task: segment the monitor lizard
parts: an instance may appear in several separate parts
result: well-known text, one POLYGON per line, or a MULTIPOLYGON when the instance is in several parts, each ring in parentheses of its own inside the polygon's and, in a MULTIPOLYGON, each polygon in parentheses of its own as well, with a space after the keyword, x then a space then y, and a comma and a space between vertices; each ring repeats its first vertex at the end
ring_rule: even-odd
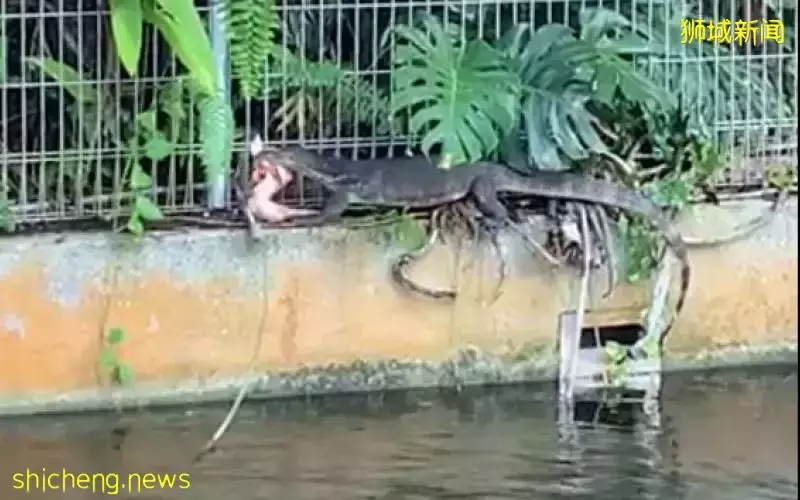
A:
POLYGON ((259 159, 317 180, 332 191, 319 214, 299 217, 303 222, 318 224, 339 218, 350 205, 361 204, 408 209, 435 207, 469 198, 473 199, 482 214, 497 228, 509 224, 509 213, 498 197, 499 193, 537 196, 552 199, 572 200, 598 204, 645 216, 662 232, 667 243, 681 263, 681 284, 674 314, 660 337, 661 342, 671 329, 684 304, 690 282, 691 272, 686 243, 660 207, 640 192, 609 182, 565 172, 538 171, 525 175, 500 164, 485 161, 456 166, 448 169, 439 168, 433 158, 421 157, 407 157, 358 161, 341 158, 326 158, 312 151, 297 146, 282 148, 264 148, 259 159))

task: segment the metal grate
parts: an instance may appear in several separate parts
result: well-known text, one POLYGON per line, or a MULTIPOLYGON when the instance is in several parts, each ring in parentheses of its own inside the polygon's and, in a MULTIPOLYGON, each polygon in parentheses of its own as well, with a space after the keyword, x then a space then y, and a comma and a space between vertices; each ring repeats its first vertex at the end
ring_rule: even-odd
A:
MULTIPOLYGON (((673 36, 683 17, 717 20, 780 18, 785 24, 785 43, 749 44, 727 55, 711 42, 687 43, 679 56, 639 61, 641 69, 674 90, 702 95, 728 81, 727 92, 712 94, 707 106, 713 128, 732 160, 721 183, 740 185, 760 184, 765 167, 782 163, 797 171, 797 41, 794 35, 796 12, 783 0, 745 3, 728 0, 665 3, 638 0, 582 1, 486 0, 432 1, 287 0, 280 4, 283 41, 299 48, 300 56, 327 60, 346 68, 366 85, 354 105, 342 105, 341 90, 303 92, 304 121, 291 120, 285 128, 279 128, 281 106, 298 104, 301 95, 279 74, 268 74, 268 86, 275 90, 269 100, 245 106, 234 98, 236 121, 242 133, 235 146, 237 153, 244 149, 243 138, 256 129, 276 144, 302 144, 330 154, 362 158, 402 154, 409 137, 391 136, 380 127, 382 116, 376 111, 359 117, 359 99, 371 100, 368 90, 387 89, 391 69, 379 41, 385 29, 425 12, 470 24, 481 37, 495 38, 513 23, 575 22, 581 8, 594 5, 614 9, 640 27, 643 34, 654 39, 673 36), (685 14, 675 17, 679 5, 685 14)), ((109 13, 104 2, 89 0, 5 0, 0 3, 0 208, 9 205, 19 221, 64 220, 101 217, 123 208, 131 197, 119 190, 125 165, 122 146, 135 115, 153 106, 166 106, 173 102, 191 103, 178 77, 179 69, 165 42, 153 30, 145 30, 145 51, 138 78, 129 78, 120 67, 109 39, 109 13), (35 61, 48 58, 65 63, 77 72, 78 82, 65 87, 38 69, 35 61)), ((206 207, 199 143, 193 131, 198 121, 194 106, 184 105, 185 118, 172 131, 177 153, 153 165, 153 196, 167 213, 201 211, 206 207)), ((320 193, 300 185, 287 201, 294 204, 316 203, 320 193)), ((207 18, 208 1, 196 3, 207 18)))

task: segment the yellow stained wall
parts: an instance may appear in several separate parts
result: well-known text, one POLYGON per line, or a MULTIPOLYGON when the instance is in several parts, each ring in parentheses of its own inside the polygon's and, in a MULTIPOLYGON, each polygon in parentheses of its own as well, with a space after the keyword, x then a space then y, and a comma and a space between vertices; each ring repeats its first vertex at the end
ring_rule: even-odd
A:
MULTIPOLYGON (((457 282, 464 295, 451 305, 404 296, 388 282, 386 245, 364 236, 365 231, 319 230, 276 231, 260 250, 245 250, 240 232, 170 233, 147 241, 141 250, 115 251, 107 235, 76 235, 59 244, 51 235, 0 239, 0 396, 22 396, 34 392, 58 393, 104 385, 97 363, 103 331, 114 326, 124 327, 129 336, 120 348, 120 358, 133 367, 137 381, 169 385, 184 381, 241 374, 252 355, 257 332, 264 332, 257 365, 278 370, 364 359, 402 358, 440 360, 451 356, 455 349, 470 345, 495 353, 528 344, 554 341, 559 313, 571 307, 576 285, 575 275, 537 263, 515 243, 513 264, 501 298, 491 306, 483 303, 494 287, 491 253, 471 259, 468 250, 458 254, 464 272, 454 273, 455 251, 441 246, 416 267, 414 277, 433 283, 457 282)), ((694 274, 686 307, 668 342, 669 347, 701 348, 728 342, 764 343, 797 340, 797 231, 796 204, 768 227, 749 240, 690 253, 694 274)), ((601 307, 626 307, 645 304, 648 289, 623 286, 601 307)), ((598 278, 595 296, 602 290, 604 277, 598 278)))

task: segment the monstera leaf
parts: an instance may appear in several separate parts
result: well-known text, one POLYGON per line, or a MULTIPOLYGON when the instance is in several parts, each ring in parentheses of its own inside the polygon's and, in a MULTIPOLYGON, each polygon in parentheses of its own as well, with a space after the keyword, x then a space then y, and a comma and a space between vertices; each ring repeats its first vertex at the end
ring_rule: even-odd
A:
POLYGON ((560 24, 544 25, 535 32, 529 25, 519 25, 509 31, 499 45, 523 84, 522 103, 522 118, 527 144, 529 162, 544 170, 565 170, 571 167, 567 160, 581 160, 587 158, 590 153, 604 151, 605 146, 592 126, 593 116, 586 106, 592 97, 592 87, 591 72, 580 72, 581 65, 592 62, 595 56, 591 46, 583 43, 575 38, 568 27, 560 24))
POLYGON ((672 109, 677 105, 675 98, 665 87, 657 84, 642 72, 638 72, 631 61, 633 56, 646 56, 641 59, 650 60, 654 57, 667 55, 668 50, 665 45, 643 37, 638 34, 630 20, 617 12, 601 8, 586 8, 580 13, 581 24, 580 41, 591 46, 595 56, 593 65, 595 85, 594 98, 609 104, 613 103, 612 98, 617 88, 628 101, 640 104, 646 108, 654 111, 672 109))
POLYGON ((410 112, 410 132, 415 136, 422 135, 421 146, 424 153, 429 154, 434 146, 440 145, 443 157, 451 164, 476 161, 494 152, 515 124, 518 115, 519 85, 517 76, 510 71, 502 54, 483 41, 462 42, 454 25, 442 24, 433 17, 425 17, 421 27, 398 26, 394 31, 397 38, 393 59, 393 114, 406 110, 410 112))
POLYGON ((641 102, 653 108, 674 106, 672 96, 664 89, 637 72, 629 60, 629 56, 663 53, 663 47, 649 43, 634 32, 627 19, 616 12, 600 8, 587 8, 582 11, 580 36, 576 37, 568 26, 557 24, 547 24, 535 30, 528 25, 517 25, 501 41, 499 46, 519 76, 523 85, 522 106, 522 118, 527 144, 529 162, 543 170, 567 170, 573 163, 609 151, 593 126, 597 118, 587 106, 591 101, 611 102, 618 91, 634 102, 641 102))

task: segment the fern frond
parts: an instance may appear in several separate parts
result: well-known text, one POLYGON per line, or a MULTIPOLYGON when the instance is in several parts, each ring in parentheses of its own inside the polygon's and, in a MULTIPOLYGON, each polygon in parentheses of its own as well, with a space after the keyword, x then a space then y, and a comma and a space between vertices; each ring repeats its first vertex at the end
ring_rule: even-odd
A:
POLYGON ((335 88, 344 77, 345 73, 338 65, 325 61, 315 62, 300 57, 289 51, 282 53, 275 53, 276 67, 283 73, 285 85, 289 88, 318 89, 335 88))
MULTIPOLYGON (((387 112, 390 108, 390 101, 387 95, 368 81, 363 79, 344 68, 329 61, 313 61, 305 60, 288 51, 285 55, 276 55, 276 65, 283 73, 286 88, 305 91, 312 90, 321 91, 326 102, 325 106, 335 108, 337 99, 339 108, 344 111, 347 118, 352 117, 352 123, 371 123, 375 121, 378 128, 377 133, 387 133, 390 128, 390 119, 387 112)), ((294 114, 287 109, 285 114, 294 114)))
POLYGON ((235 78, 239 81, 242 96, 246 98, 257 97, 262 93, 265 79, 267 57, 275 51, 275 36, 279 26, 279 19, 274 0, 224 0, 222 9, 226 35, 230 45, 230 59, 235 78))
POLYGON ((357 123, 371 123, 375 121, 376 128, 375 133, 386 134, 392 130, 393 121, 388 112, 391 108, 391 101, 388 95, 370 82, 356 75, 348 73, 344 75, 340 95, 340 105, 342 110, 353 110, 353 121, 357 123))

